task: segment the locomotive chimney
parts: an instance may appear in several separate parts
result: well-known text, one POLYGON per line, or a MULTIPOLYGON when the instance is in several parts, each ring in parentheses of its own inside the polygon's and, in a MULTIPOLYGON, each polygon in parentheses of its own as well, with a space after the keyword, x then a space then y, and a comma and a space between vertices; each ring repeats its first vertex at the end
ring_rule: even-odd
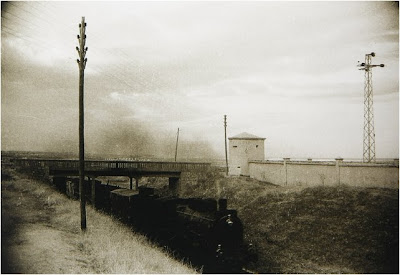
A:
POLYGON ((219 207, 219 211, 226 211, 227 209, 227 199, 219 199, 218 202, 219 207))

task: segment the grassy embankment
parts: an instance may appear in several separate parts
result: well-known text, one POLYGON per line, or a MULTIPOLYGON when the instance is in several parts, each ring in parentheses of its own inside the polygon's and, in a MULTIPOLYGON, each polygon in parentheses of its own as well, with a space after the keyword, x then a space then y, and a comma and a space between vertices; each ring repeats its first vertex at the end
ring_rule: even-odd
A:
MULTIPOLYGON (((259 261, 248 268, 261 273, 398 273, 398 213, 398 189, 370 188, 359 188, 348 186, 304 188, 300 187, 280 187, 244 178, 226 178, 217 173, 205 175, 197 185, 184 189, 184 195, 202 197, 227 198, 229 207, 236 209, 244 223, 247 241, 251 241, 258 247, 259 261)), ((79 203, 68 199, 57 193, 49 193, 48 186, 42 184, 40 188, 28 187, 27 182, 11 187, 10 182, 28 181, 23 178, 2 183, 2 188, 17 188, 20 194, 30 193, 35 194, 41 203, 56 214, 57 218, 51 218, 52 227, 72 232, 76 247, 82 252, 87 263, 91 263, 92 269, 85 269, 86 273, 189 273, 194 271, 177 268, 170 271, 171 264, 159 264, 160 260, 155 256, 144 256, 150 246, 143 237, 132 235, 130 230, 107 216, 98 217, 96 212, 88 206, 88 232, 83 236, 79 231, 79 203), (134 242, 134 248, 145 246, 136 254, 131 251, 134 242), (145 267, 141 265, 149 260, 145 267), (126 236, 120 238, 115 235, 126 236)))
POLYGON ((192 186, 184 190, 185 196, 212 197, 224 197, 228 199, 228 207, 238 210, 238 214, 244 223, 246 239, 253 242, 258 248, 259 261, 248 268, 261 273, 399 273, 399 229, 399 196, 398 189, 373 188, 363 188, 347 186, 325 187, 280 187, 246 178, 226 178, 217 173, 212 173, 203 177, 196 186, 192 186))
POLYGON ((134 233, 126 226, 107 215, 97 212, 88 204, 87 209, 87 230, 85 234, 80 231, 80 207, 78 201, 71 200, 48 185, 6 168, 2 170, 2 259, 4 264, 1 271, 21 273, 195 273, 195 270, 174 259, 164 251, 148 241, 144 236, 134 233))

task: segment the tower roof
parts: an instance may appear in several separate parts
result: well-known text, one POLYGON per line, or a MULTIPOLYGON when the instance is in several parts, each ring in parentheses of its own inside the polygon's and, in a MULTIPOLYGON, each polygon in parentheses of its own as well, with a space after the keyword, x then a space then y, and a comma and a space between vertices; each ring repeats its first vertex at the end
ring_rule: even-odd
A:
POLYGON ((244 132, 242 133, 241 133, 235 136, 227 138, 230 140, 233 139, 252 140, 265 140, 265 138, 263 138, 256 136, 252 134, 246 133, 248 132, 244 132))

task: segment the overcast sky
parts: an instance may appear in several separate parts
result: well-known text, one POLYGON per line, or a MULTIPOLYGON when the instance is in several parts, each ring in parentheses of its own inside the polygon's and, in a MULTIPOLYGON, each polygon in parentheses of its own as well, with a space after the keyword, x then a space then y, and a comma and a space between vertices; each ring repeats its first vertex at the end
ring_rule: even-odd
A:
POLYGON ((212 150, 219 157, 224 158, 224 135, 223 116, 227 115, 228 137, 247 132, 265 138, 266 158, 290 157, 295 158, 362 158, 364 111, 364 72, 357 69, 357 61, 364 62, 365 54, 375 52, 373 64, 385 63, 385 68, 373 68, 374 108, 377 158, 398 158, 399 141, 399 2, 163 2, 2 2, 1 111, 2 150, 28 150, 78 152, 78 98, 79 76, 76 47, 81 17, 85 16, 87 27, 88 62, 85 72, 85 136, 86 152, 174 156, 177 128, 180 128, 181 154, 192 156, 213 155, 212 150))

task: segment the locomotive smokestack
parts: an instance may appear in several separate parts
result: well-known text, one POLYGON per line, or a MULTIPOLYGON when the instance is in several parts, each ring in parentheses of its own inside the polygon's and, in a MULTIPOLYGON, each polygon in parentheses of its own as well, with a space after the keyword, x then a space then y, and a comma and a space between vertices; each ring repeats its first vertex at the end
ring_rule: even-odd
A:
POLYGON ((219 199, 218 202, 219 207, 219 211, 226 211, 227 209, 227 199, 219 199))

